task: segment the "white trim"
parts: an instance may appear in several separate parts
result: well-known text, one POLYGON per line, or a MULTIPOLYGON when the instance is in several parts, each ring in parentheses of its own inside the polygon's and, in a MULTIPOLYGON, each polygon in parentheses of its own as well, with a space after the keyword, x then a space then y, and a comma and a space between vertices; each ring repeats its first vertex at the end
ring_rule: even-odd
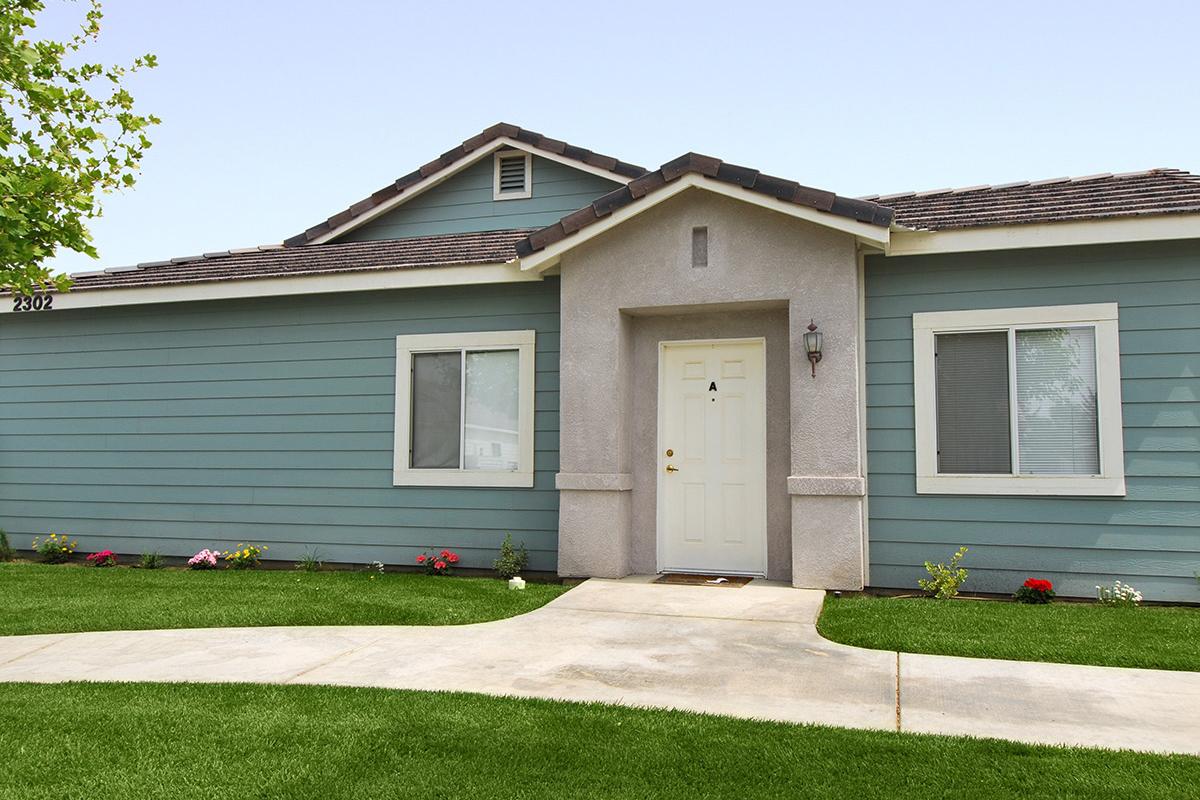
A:
POLYGON ((396 379, 393 484, 399 486, 532 487, 534 482, 534 412, 535 390, 535 348, 536 332, 532 330, 405 335, 396 337, 396 379), (519 361, 519 469, 513 472, 505 472, 482 470, 414 469, 409 466, 412 375, 411 368, 413 352, 448 351, 476 351, 489 349, 517 349, 519 361))
POLYGON ((1200 213, 1181 213, 1037 224, 1015 224, 937 231, 920 231, 894 226, 889 245, 884 249, 887 256, 899 256, 1014 249, 1200 238, 1200 213))
MULTIPOLYGON (((917 494, 960 494, 1110 496, 1125 496, 1123 431, 1120 380, 1118 306, 1115 302, 1094 304, 918 313, 913 313, 914 394, 916 466, 917 494), (936 382, 934 355, 935 333, 1007 330, 1010 338, 1010 393, 1015 383, 1011 362, 1015 330, 1053 326, 1090 325, 1095 329, 1097 369, 1097 403, 1100 475, 946 475, 937 473, 936 382)), ((1015 454, 1018 440, 1015 420, 1009 424, 1015 454)), ((1016 415, 1016 404, 1010 399, 1011 414, 1016 415)), ((1020 468, 1014 454, 1014 469, 1020 468)))
POLYGON ((861 246, 856 248, 857 300, 858 323, 856 329, 857 360, 858 422, 860 470, 863 482, 861 518, 862 530, 862 578, 864 586, 870 586, 869 529, 868 454, 867 439, 867 394, 866 371, 866 311, 865 288, 865 255, 861 246))
POLYGON ((662 435, 664 427, 665 407, 663 401, 665 374, 664 350, 669 347, 677 347, 734 344, 758 344, 763 358, 763 413, 764 427, 763 466, 764 486, 762 511, 764 523, 762 542, 762 562, 763 568, 761 572, 744 572, 723 570, 702 570, 708 572, 716 571, 731 575, 740 574, 764 577, 769 573, 769 528, 767 520, 769 485, 767 481, 766 446, 767 395, 766 390, 766 337, 738 337, 723 339, 667 340, 658 342, 657 418, 655 435, 656 511, 656 572, 660 573, 669 570, 675 572, 701 572, 701 570, 681 569, 664 565, 663 555, 664 505, 663 480, 665 471, 658 466, 664 454, 662 435))
POLYGON ((384 266, 367 270, 320 273, 279 277, 219 280, 199 283, 94 289, 54 294, 53 310, 37 312, 12 312, 12 302, 0 302, 0 313, 47 314, 70 309, 180 302, 189 302, 261 297, 354 292, 407 288, 528 282, 540 280, 543 276, 521 271, 515 262, 418 268, 384 266))
POLYGON ((344 224, 311 240, 308 244, 321 244, 337 238, 373 220, 432 188, 466 168, 501 149, 523 150, 532 154, 617 183, 627 184, 632 178, 540 149, 508 137, 499 137, 404 190, 398 195, 353 218, 344 224))
POLYGON ((493 201, 499 201, 521 199, 528 199, 532 197, 532 154, 527 151, 508 149, 496 151, 493 156, 493 201), (524 172, 523 190, 518 191, 501 192, 501 162, 505 159, 509 159, 523 156, 524 172))
POLYGON ((872 225, 785 201, 694 173, 690 173, 617 210, 604 219, 589 225, 542 250, 520 259, 522 269, 544 271, 556 265, 565 252, 596 237, 690 188, 698 188, 853 235, 863 242, 883 249, 889 240, 890 232, 888 228, 872 225))

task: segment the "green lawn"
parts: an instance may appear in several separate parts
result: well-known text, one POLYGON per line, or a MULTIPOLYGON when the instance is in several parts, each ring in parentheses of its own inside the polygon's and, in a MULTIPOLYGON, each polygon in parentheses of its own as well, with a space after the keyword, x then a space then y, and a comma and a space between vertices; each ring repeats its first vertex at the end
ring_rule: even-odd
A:
POLYGON ((0 749, 6 765, 0 772, 0 796, 7 800, 251 798, 622 798, 951 797, 955 798, 1096 797, 1180 798, 1193 795, 1200 783, 1200 759, 1022 745, 996 741, 787 725, 670 712, 465 695, 332 687, 145 684, 0 684, 0 749))
POLYGON ((390 573, 373 577, 364 572, 235 571, 231 570, 193 571, 178 569, 150 570, 0 562, 0 635, 89 631, 203 627, 317 625, 437 625, 474 623, 509 617, 535 609, 567 590, 561 585, 529 584, 524 591, 511 590, 498 579, 442 577, 407 573, 390 573))
POLYGON ((829 640, 862 647, 918 653, 1175 670, 1200 670, 1200 608, 1168 607, 1117 608, 1088 604, 1059 602, 1041 606, 965 599, 943 600, 858 596, 835 599, 827 596, 818 624, 819 632, 829 640))

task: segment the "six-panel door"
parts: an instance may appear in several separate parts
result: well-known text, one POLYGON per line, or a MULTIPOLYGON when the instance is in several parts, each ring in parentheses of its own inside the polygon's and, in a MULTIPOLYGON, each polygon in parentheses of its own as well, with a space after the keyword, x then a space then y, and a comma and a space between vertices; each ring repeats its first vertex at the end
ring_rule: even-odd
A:
POLYGON ((659 412, 659 571, 765 574, 765 387, 764 344, 761 340, 662 343, 659 412))

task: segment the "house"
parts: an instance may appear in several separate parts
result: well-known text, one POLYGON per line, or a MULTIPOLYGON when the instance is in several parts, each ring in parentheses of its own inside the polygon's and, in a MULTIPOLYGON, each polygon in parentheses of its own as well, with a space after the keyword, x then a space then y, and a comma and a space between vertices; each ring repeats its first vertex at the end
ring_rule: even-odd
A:
POLYGON ((253 540, 285 560, 317 547, 330 561, 410 564, 425 547, 454 547, 468 567, 488 567, 506 531, 529 548, 532 568, 570 576, 613 576, 669 570, 751 574, 823 588, 914 587, 923 565, 969 545, 970 590, 1011 592, 1028 576, 1050 577, 1065 595, 1086 595, 1117 577, 1159 600, 1200 602, 1200 177, 1174 169, 854 199, 692 153, 652 170, 500 123, 280 245, 213 253, 77 275, 72 292, 6 301, 0 321, 0 525, 17 541, 50 531, 68 532, 85 547, 176 555, 253 540))

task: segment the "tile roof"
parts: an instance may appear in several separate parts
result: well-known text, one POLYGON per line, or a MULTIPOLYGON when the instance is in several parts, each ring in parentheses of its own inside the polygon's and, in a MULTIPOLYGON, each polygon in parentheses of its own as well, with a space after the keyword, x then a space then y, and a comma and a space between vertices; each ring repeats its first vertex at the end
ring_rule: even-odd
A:
POLYGON ((937 230, 997 225, 1013 225, 1174 213, 1200 212, 1200 177, 1181 170, 1162 168, 1123 174, 1107 174, 955 189, 872 196, 862 198, 894 209, 897 225, 922 230, 937 230))
POLYGON ((523 257, 538 251, 608 216, 613 212, 689 174, 697 174, 781 200, 878 226, 888 227, 894 214, 890 209, 870 201, 842 197, 830 192, 805 186, 793 181, 764 174, 754 169, 725 163, 717 158, 694 153, 687 153, 597 199, 591 204, 536 232, 517 244, 517 253, 523 257))
POLYGON ((630 178, 642 175, 646 172, 644 168, 582 148, 506 123, 497 123, 433 160, 320 223, 284 241, 287 247, 306 245, 312 240, 342 226, 377 206, 394 198, 429 176, 447 167, 498 138, 505 137, 527 144, 534 148, 630 178))
POLYGON ((515 259, 515 243, 531 233, 532 228, 494 231, 428 236, 403 239, 313 245, 302 248, 287 248, 277 245, 209 253, 73 275, 73 292, 91 289, 152 286, 254 278, 281 277, 326 273, 498 263, 515 259))

